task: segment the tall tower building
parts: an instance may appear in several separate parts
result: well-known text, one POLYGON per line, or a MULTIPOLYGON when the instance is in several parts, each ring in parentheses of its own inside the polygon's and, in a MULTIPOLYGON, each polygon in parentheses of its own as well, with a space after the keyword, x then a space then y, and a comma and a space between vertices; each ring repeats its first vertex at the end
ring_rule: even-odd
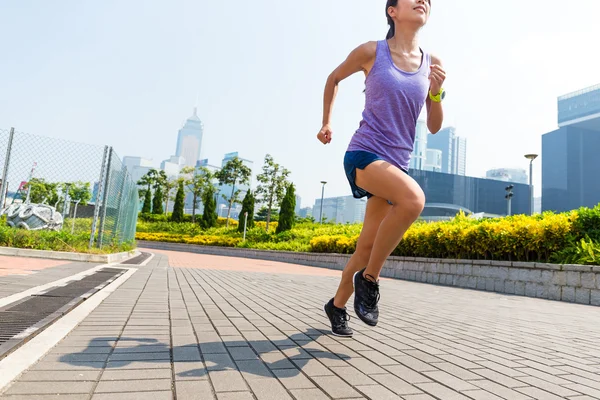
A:
POLYGON ((413 151, 411 155, 411 159, 409 163, 409 169, 415 169, 420 170, 424 168, 426 163, 427 152, 428 134, 428 129, 426 124, 423 120, 418 120, 416 128, 415 140, 414 142, 413 151))
POLYGON ((185 166, 190 166, 195 167, 197 162, 200 160, 203 134, 204 127, 201 121, 197 115, 197 109, 195 106, 192 117, 188 118, 183 127, 179 130, 176 151, 176 156, 184 158, 185 166))
POLYGON ((442 151, 442 159, 441 172, 451 174, 459 175, 463 176, 466 175, 466 139, 458 137, 454 127, 448 127, 439 131, 437 134, 429 136, 427 145, 428 149, 434 149, 442 151))

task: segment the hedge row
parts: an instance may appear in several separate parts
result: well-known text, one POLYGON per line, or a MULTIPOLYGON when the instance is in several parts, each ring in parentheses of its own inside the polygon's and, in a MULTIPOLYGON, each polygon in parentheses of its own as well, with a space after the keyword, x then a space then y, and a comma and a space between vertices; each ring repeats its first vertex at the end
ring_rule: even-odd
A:
MULTIPOLYGON (((600 205, 592 209, 584 208, 572 212, 557 214, 549 212, 532 216, 519 215, 504 218, 476 220, 460 215, 450 221, 429 223, 422 222, 413 224, 392 255, 411 257, 550 262, 561 263, 600 264, 600 205)), ((340 225, 328 227, 316 224, 302 224, 287 232, 278 235, 258 227, 249 231, 246 242, 242 242, 241 235, 232 229, 213 230, 208 234, 180 224, 176 226, 164 226, 168 232, 149 234, 138 233, 136 239, 263 249, 349 254, 354 253, 360 230, 360 225, 340 225)))

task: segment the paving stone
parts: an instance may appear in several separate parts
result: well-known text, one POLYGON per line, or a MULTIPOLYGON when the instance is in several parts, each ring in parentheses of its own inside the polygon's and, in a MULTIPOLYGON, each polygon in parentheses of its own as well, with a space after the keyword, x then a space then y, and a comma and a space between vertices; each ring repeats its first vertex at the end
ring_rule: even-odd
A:
POLYGON ((236 361, 237 366, 239 370, 242 374, 246 380, 258 379, 273 378, 273 375, 263 362, 259 360, 246 360, 244 361, 236 361))
POLYGON ((7 395, 29 395, 44 394, 48 395, 53 394, 53 395, 62 394, 83 394, 91 392, 96 382, 64 381, 51 381, 49 382, 17 382, 10 386, 5 393, 7 395))
POLYGON ((321 390, 316 388, 314 389, 298 389, 290 391, 296 400, 327 400, 331 399, 321 390))
MULTIPOLYGON (((359 370, 350 366, 345 367, 332 367, 331 370, 349 384, 353 386, 364 385, 372 385, 377 384, 377 382, 359 370)), ((388 376, 387 374, 377 375, 378 376, 388 376)))
POLYGON ((171 379, 172 373, 170 368, 163 369, 154 369, 132 370, 105 370, 102 376, 102 381, 121 380, 126 380, 167 379, 171 379))
POLYGON ((232 358, 237 361, 240 360, 256 360, 259 358, 258 357, 254 351, 249 347, 231 347, 233 348, 229 348, 229 354, 230 352, 232 358))
POLYGON ((261 353, 260 357, 267 365, 271 369, 291 369, 295 368, 294 364, 281 352, 278 350, 267 353, 261 353))
POLYGON ((274 370, 273 373, 287 389, 296 389, 313 388, 315 387, 299 370, 295 369, 287 369, 285 370, 274 370))
MULTIPOLYGON (((371 377, 380 384, 386 387, 396 394, 400 395, 417 394, 422 393, 422 391, 416 387, 410 384, 396 376, 391 374, 376 374, 371 377)), ((359 386, 358 384, 353 386, 359 386)))
MULTIPOLYGON (((176 392, 178 400, 213 399, 215 399, 215 396, 210 385, 209 381, 177 381, 175 387, 176 392)), ((221 399, 219 396, 219 400, 221 399)))
POLYGON ((240 372, 236 371, 209 371, 209 376, 214 388, 216 392, 246 391, 249 390, 245 383, 240 372))
POLYGON ((418 395, 413 395, 403 396, 403 399, 406 400, 437 400, 437 399, 427 394, 416 394, 418 395))
POLYGON ((173 361, 175 362, 179 361, 183 362, 200 361, 202 360, 198 346, 191 346, 189 347, 177 347, 172 349, 173 355, 173 361))
POLYGON ((564 399, 564 397, 555 395, 535 387, 525 387, 521 388, 514 389, 535 399, 548 400, 557 400, 564 399))
POLYGON ((468 397, 465 396, 438 383, 434 382, 430 383, 423 383, 415 385, 420 389, 436 397, 446 400, 468 400, 468 397))
MULTIPOLYGON (((220 400, 254 400, 254 396, 253 396, 252 392, 222 392, 217 395, 217 399, 220 400)), ((194 397, 195 400, 199 397, 194 397)), ((178 398, 179 400, 179 395, 178 398)))
POLYGON ((24 382, 47 381, 70 381, 74 382, 79 381, 97 381, 102 371, 99 370, 89 371, 33 371, 27 372, 19 378, 19 381, 24 382))
POLYGON ((495 395, 489 392, 482 390, 469 390, 471 391, 466 391, 462 393, 466 395, 468 395, 467 396, 476 400, 503 400, 503 398, 495 395))
POLYGON ((249 387, 250 385, 252 391, 258 400, 291 400, 292 398, 288 393, 282 384, 276 379, 269 379, 265 380, 254 380, 248 381, 249 387))
POLYGON ((307 360, 294 360, 292 361, 296 366, 298 368, 305 374, 310 377, 321 376, 333 375, 333 372, 322 364, 316 359, 311 359, 307 360))
POLYGON ((130 392, 153 391, 163 391, 171 389, 171 379, 153 379, 151 380, 117 380, 119 381, 111 380, 101 380, 95 390, 95 393, 113 393, 130 392))
POLYGON ((173 396, 172 391, 165 391, 155 392, 145 391, 147 392, 127 393, 116 393, 94 394, 91 400, 150 400, 148 399, 157 400, 172 400, 173 396))
POLYGON ((319 387, 329 395, 334 398, 340 398, 357 397, 361 395, 349 385, 340 378, 336 376, 318 376, 312 378, 319 387))
POLYGON ((209 371, 224 370, 235 370, 236 368, 234 362, 228 354, 204 354, 204 361, 206 366, 209 371))

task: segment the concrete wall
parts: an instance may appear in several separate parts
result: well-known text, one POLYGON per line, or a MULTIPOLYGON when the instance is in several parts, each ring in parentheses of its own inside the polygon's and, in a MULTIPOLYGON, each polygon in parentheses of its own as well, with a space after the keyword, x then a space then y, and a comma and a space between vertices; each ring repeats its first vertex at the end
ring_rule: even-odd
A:
MULTIPOLYGON (((536 263, 435 259, 428 259, 404 257, 390 257, 384 266, 381 275, 385 277, 435 284, 561 301, 600 306, 600 266, 563 265, 536 263)), ((215 247, 170 243, 137 241, 140 248, 155 249, 268 260, 285 262, 311 266, 342 270, 351 255, 287 252, 215 247)))

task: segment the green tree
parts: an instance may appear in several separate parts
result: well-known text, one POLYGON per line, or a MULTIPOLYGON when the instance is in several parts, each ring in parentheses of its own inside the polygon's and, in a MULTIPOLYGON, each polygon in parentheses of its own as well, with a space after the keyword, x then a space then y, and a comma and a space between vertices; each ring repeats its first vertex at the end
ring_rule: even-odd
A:
POLYGON ((243 164, 242 160, 235 156, 232 160, 228 161, 224 167, 215 174, 215 176, 219 181, 221 185, 228 185, 232 188, 230 196, 222 195, 224 199, 228 202, 228 210, 226 227, 228 227, 232 208, 234 204, 239 202, 239 198, 240 190, 236 189, 236 185, 241 185, 248 184, 252 172, 248 167, 243 164))
POLYGON ((202 195, 202 200, 204 207, 204 209, 201 221, 201 225, 203 229, 208 229, 216 226, 217 224, 216 202, 215 199, 215 190, 212 186, 206 188, 202 195))
POLYGON ((144 201, 141 213, 147 214, 151 213, 152 209, 152 194, 150 189, 148 189, 143 191, 145 192, 144 198, 144 201))
POLYGON ((138 189, 140 197, 144 197, 144 204, 142 209, 142 213, 152 213, 152 206, 151 202, 152 194, 152 188, 156 189, 159 175, 158 171, 154 169, 150 169, 149 171, 138 180, 137 185, 143 187, 138 189))
MULTIPOLYGON (((262 206, 256 214, 255 218, 253 219, 256 221, 266 221, 268 216, 269 212, 266 206, 262 206)), ((271 221, 278 221, 279 219, 279 211, 276 209, 271 209, 270 215, 271 221)))
POLYGON ((162 186, 160 185, 159 184, 155 190, 152 206, 152 214, 164 214, 163 203, 163 197, 162 186))
POLYGON ((292 229, 295 222, 295 205, 296 207, 295 190, 294 186, 291 182, 287 187, 286 193, 284 198, 282 202, 278 226, 277 225, 276 233, 287 231, 292 229))
POLYGON ((242 233, 244 232, 244 222, 246 218, 244 214, 248 212, 246 228, 249 229, 254 227, 254 217, 255 199, 253 194, 251 190, 248 190, 242 202, 242 209, 240 213, 238 231, 242 233))
POLYGON ((185 181, 185 184, 190 192, 192 193, 193 197, 192 222, 195 222, 196 211, 199 202, 203 197, 204 192, 209 188, 213 188, 212 182, 214 178, 214 174, 209 171, 207 167, 201 167, 197 168, 191 167, 186 167, 182 170, 182 174, 189 175, 185 181))
POLYGON ((287 179, 290 173, 290 171, 275 162, 272 156, 268 154, 265 157, 263 168, 263 173, 257 176, 259 184, 256 192, 260 201, 267 206, 266 230, 268 231, 271 218, 271 210, 274 208, 278 208, 284 196, 285 189, 288 183, 287 179))
POLYGON ((184 200, 185 194, 184 183, 183 179, 179 180, 178 188, 174 203, 174 207, 173 212, 171 216, 171 222, 184 222, 184 200))
POLYGON ((166 202, 165 209, 168 213, 168 205, 170 200, 175 198, 172 193, 174 189, 178 187, 179 183, 179 179, 168 177, 162 170, 159 172, 164 174, 160 178, 163 185, 164 195, 164 201, 166 202))
POLYGON ((29 202, 37 204, 47 204, 53 206, 59 201, 58 190, 59 183, 52 183, 48 182, 44 179, 40 178, 32 178, 24 187, 28 192, 29 198, 29 202))
POLYGON ((79 201, 79 205, 86 205, 91 200, 92 196, 90 184, 89 182, 76 181, 76 182, 67 183, 60 185, 65 192, 68 187, 68 193, 70 201, 74 202, 79 201))

